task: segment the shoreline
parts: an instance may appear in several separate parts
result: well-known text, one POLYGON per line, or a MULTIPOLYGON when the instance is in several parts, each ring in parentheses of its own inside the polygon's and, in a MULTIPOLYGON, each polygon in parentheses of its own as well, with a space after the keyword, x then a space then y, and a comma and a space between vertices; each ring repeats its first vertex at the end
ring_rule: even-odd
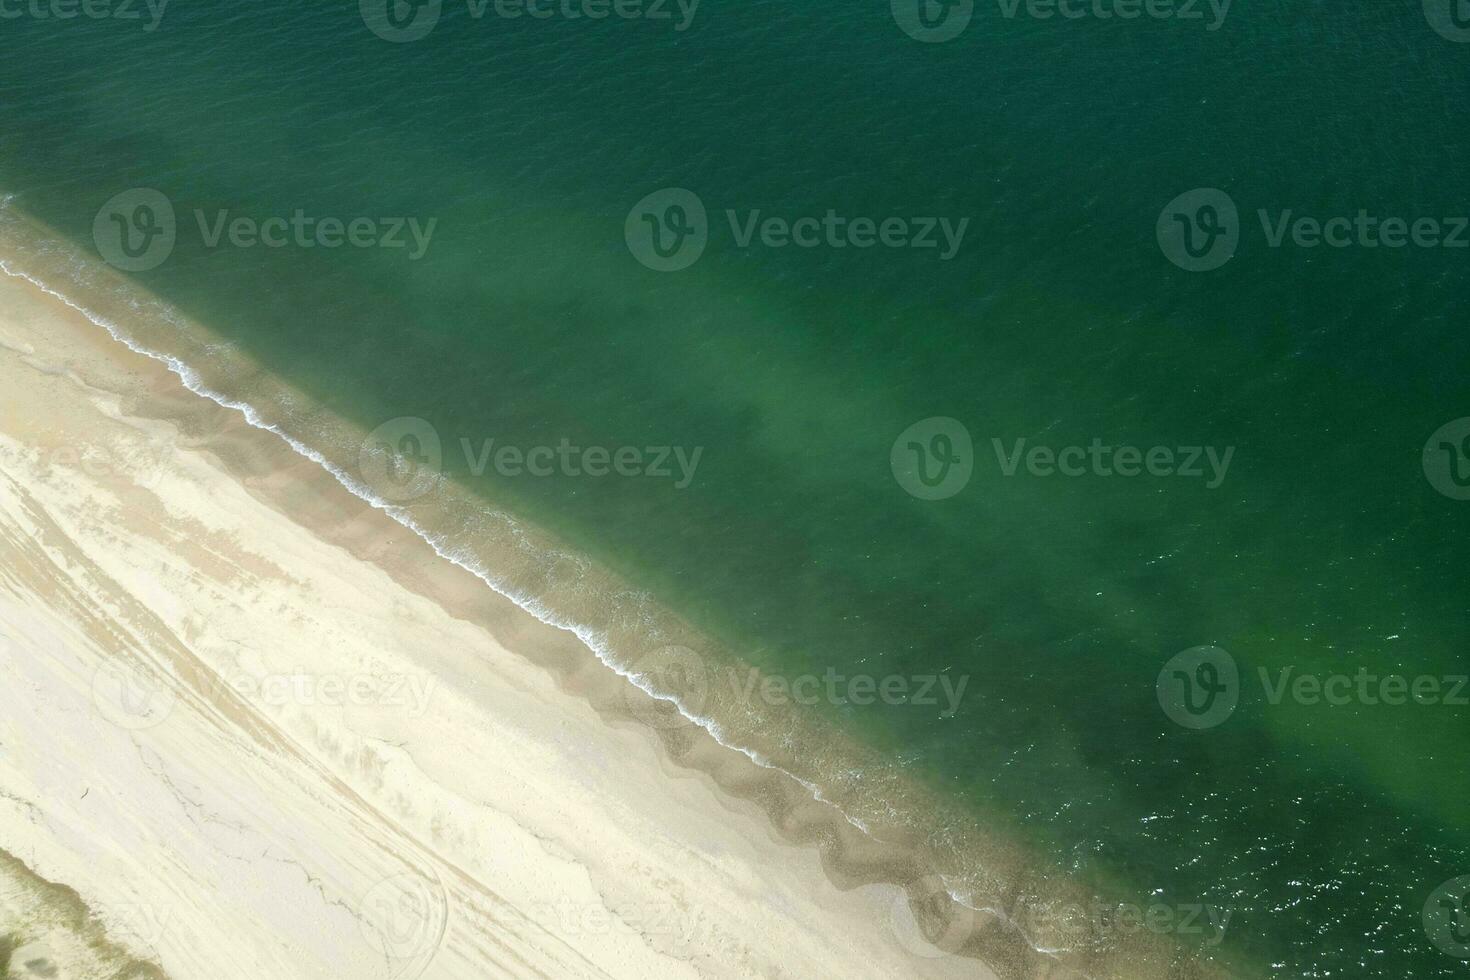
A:
MULTIPOLYGON (((814 853, 786 843, 776 861, 756 807, 721 795, 710 780, 672 771, 636 725, 614 727, 509 650, 488 629, 448 612, 259 502, 258 494, 323 492, 259 445, 261 436, 209 401, 153 389, 138 399, 115 389, 162 375, 81 338, 58 355, 62 323, 28 284, 0 278, 11 314, 1 326, 8 407, 30 403, 31 417, 5 412, 6 485, 0 496, 7 573, 0 599, 11 691, 30 694, 9 706, 4 791, 36 808, 27 818, 6 810, 6 847, 36 875, 73 887, 118 943, 171 976, 748 975, 716 962, 693 969, 707 944, 764 976, 840 963, 852 975, 881 975, 910 959, 886 934, 859 925, 891 898, 883 886, 842 894, 827 883, 814 853), (264 679, 304 675, 324 678, 418 677, 434 710, 403 710, 385 684, 374 701, 273 698, 264 679), (121 451, 91 472, 60 452, 85 439, 116 448, 136 426, 174 445, 137 466, 121 451), (215 450, 255 461, 253 493, 223 475, 215 450), (111 698, 113 668, 146 693, 144 713, 133 713, 124 686, 111 698), (156 936, 127 919, 136 908, 162 910, 156 936), (149 420, 160 399, 183 411, 175 425, 149 420), (373 922, 381 908, 417 910, 408 920, 373 922), (84 745, 96 771, 64 765, 84 745), (784 895, 779 912, 740 893, 784 895), (313 940, 315 915, 343 920, 313 940), (66 439, 45 458, 47 433, 66 439)), ((460 610, 526 642, 544 642, 548 630, 479 587, 460 610)), ((318 500, 335 518, 338 537, 400 556, 407 542, 384 542, 382 524, 353 501, 318 500)), ((973 975, 975 962, 949 958, 919 965, 934 975, 973 975)))
MULTIPOLYGON (((1000 914, 973 913, 956 906, 949 888, 924 865, 913 847, 872 838, 838 804, 823 800, 820 788, 721 741, 709 722, 693 732, 680 728, 651 731, 645 723, 660 710, 658 701, 630 702, 629 687, 638 681, 600 654, 595 634, 554 623, 439 546, 385 503, 369 499, 350 485, 353 478, 260 417, 251 406, 215 395, 184 362, 140 347, 38 280, 29 287, 45 291, 91 325, 103 326, 180 391, 174 399, 151 392, 152 410, 139 413, 145 417, 170 418, 239 413, 235 427, 214 419, 200 445, 258 502, 264 502, 316 536, 387 572, 397 585, 425 598, 460 621, 497 624, 488 631, 505 646, 522 653, 534 646, 533 668, 554 675, 557 687, 584 700, 612 729, 636 730, 645 744, 661 743, 656 754, 661 778, 704 773, 724 801, 748 804, 787 843, 819 852, 826 878, 845 890, 907 880, 909 897, 924 919, 925 932, 956 951, 981 952, 1006 976, 1087 976, 1088 972, 1056 972, 1059 962, 1021 944, 1017 929, 1001 924, 1000 914), (262 449, 260 429, 278 436, 272 449, 262 449), (395 523, 385 522, 371 511, 380 510, 395 523)), ((976 959, 943 955, 923 939, 909 918, 910 936, 893 936, 894 922, 905 918, 902 897, 877 923, 896 952, 906 945, 920 947, 920 975, 943 976, 951 966, 970 976, 982 968, 976 959)), ((1146 946, 1156 961, 1164 944, 1143 943, 1125 951, 1114 949, 1097 964, 1101 968, 1137 963, 1146 946)), ((1012 853, 1000 878, 1016 882, 1015 895, 1022 894, 1026 856, 1012 853)), ((1157 972, 1139 971, 1136 976, 1173 974, 1178 962, 1157 972)), ((1213 975, 1205 971, 1175 975, 1213 975)))
MULTIPOLYGON (((198 486, 209 485, 209 493, 231 491, 234 496, 256 503, 258 520, 269 510, 275 515, 277 528, 332 552, 352 551, 359 572, 391 581, 402 602, 411 595, 426 608, 439 610, 446 622, 479 634, 480 642, 457 647, 428 674, 444 682, 454 676, 456 691, 474 691, 483 683, 482 673, 507 672, 521 685, 534 684, 543 698, 557 702, 546 707, 549 718, 561 719, 574 707, 584 726, 592 725, 601 738, 583 732, 591 746, 574 746, 576 753, 595 751, 598 763, 611 766, 614 759, 637 760, 638 778, 623 774, 647 798, 649 810, 664 801, 663 787, 679 787, 681 797, 693 793, 704 799, 704 811, 689 837, 706 838, 724 823, 738 826, 739 845, 750 852, 735 881, 755 873, 786 876, 785 865, 804 866, 788 885, 804 880, 803 889, 848 910, 837 921, 852 915, 854 905, 869 912, 832 933, 820 955, 807 954, 808 967, 847 960, 853 975, 880 975, 880 962, 897 967, 912 959, 885 929, 885 913, 901 891, 888 886, 864 887, 845 895, 828 884, 816 849, 777 841, 758 806, 718 788, 720 782, 758 794, 769 789, 739 769, 755 765, 743 757, 720 760, 718 755, 734 751, 714 745, 688 751, 687 755, 715 756, 704 759, 723 779, 702 776, 697 769, 678 767, 665 757, 657 741, 625 706, 625 682, 593 658, 571 634, 535 620, 505 597, 483 587, 483 583, 463 568, 439 561, 427 543, 406 529, 383 520, 371 507, 337 484, 332 475, 282 441, 266 435, 230 410, 183 387, 165 366, 139 352, 130 352, 103 335, 85 336, 95 325, 53 296, 45 295, 41 287, 10 274, 0 278, 10 312, 0 326, 4 344, 0 360, 10 370, 18 370, 15 363, 34 362, 25 368, 41 384, 53 385, 64 378, 65 388, 80 387, 87 395, 113 402, 117 425, 146 420, 158 439, 172 441, 163 455, 144 459, 141 469, 114 458, 96 476, 112 492, 122 492, 111 484, 135 484, 152 467, 166 464, 170 469, 186 458, 193 467, 213 465, 213 473, 198 486), (534 645, 551 659, 562 661, 568 682, 583 698, 581 705, 564 694, 544 669, 524 661, 507 650, 501 639, 523 646, 534 645), (872 937, 863 956, 845 954, 831 943, 852 947, 854 939, 866 933, 872 937), (36 325, 17 329, 15 311, 28 307, 36 325), (755 857, 772 844, 789 853, 784 857, 755 857), (440 591, 445 607, 421 597, 427 591, 440 591), (607 715, 620 713, 629 716, 623 724, 607 725, 607 715), (495 662, 483 663, 485 647, 495 649, 495 662), (283 497, 290 500, 289 517, 280 508, 283 497), (412 579, 418 588, 405 591, 402 582, 412 579), (275 497, 274 509, 261 502, 275 497), (301 529, 315 524, 311 532, 301 529), (506 665, 520 660, 513 669, 506 665)), ((821 814, 827 805, 801 801, 789 790, 783 803, 790 832, 814 833, 835 818, 821 814)), ((169 720, 172 724, 185 701, 201 697, 208 703, 234 692, 234 684, 205 683, 198 677, 191 693, 176 692, 169 720)), ((925 975, 973 975, 979 964, 972 960, 942 957, 917 964, 925 975)), ((55 866, 35 867, 32 861, 46 862, 33 853, 22 859, 35 873, 67 884, 86 896, 88 883, 71 880, 76 874, 58 874, 55 866)), ((722 917, 740 906, 733 893, 690 915, 700 928, 716 928, 707 921, 716 908, 722 917)), ((279 674, 297 670, 302 659, 314 664, 315 651, 308 648, 291 653, 279 674)), ((744 943, 760 939, 777 924, 767 921, 761 929, 735 930, 735 936, 744 943)), ((553 902, 537 911, 544 924, 565 925, 553 902)), ((641 969, 656 975, 681 975, 655 959, 649 959, 641 969)), ((15 633, 19 612, 8 608, 0 615, 6 634, 15 633)), ((649 906, 649 896, 658 892, 649 887, 643 906, 649 919, 662 919, 670 911, 649 906)), ((767 968, 753 971, 753 975, 775 975, 777 949, 766 949, 767 968)), ((532 772, 519 774, 526 796, 538 795, 532 772)), ((120 731, 131 740, 169 729, 167 724, 137 732, 120 731)), ((461 775, 453 770, 453 761, 440 757, 424 763, 450 767, 453 774, 441 781, 450 783, 461 775)), ((12 459, 36 440, 15 439, 9 447, 12 459)), ((23 413, 7 412, 6 440, 14 439, 13 425, 23 413)), ((584 821, 602 820, 601 807, 584 807, 584 821)), ((820 920, 829 914, 819 903, 810 905, 806 912, 820 920)), ((201 610, 178 609, 182 617, 209 620, 201 610)), ((625 792, 608 796, 622 808, 633 804, 625 792)), ((29 503, 50 510, 53 501, 36 494, 29 503)), ((800 956, 803 942, 782 945, 782 952, 800 956)), ((14 406, 24 405, 18 384, 9 385, 14 406)), ((691 869, 666 867, 668 877, 677 878, 691 869)), ((681 822, 676 818, 656 832, 660 838, 681 822)), ((179 606, 161 595, 153 597, 161 607, 179 606)), ((205 638, 213 630, 207 622, 194 627, 205 638)), ((657 935, 666 923, 650 921, 647 927, 657 935)), ((744 975, 741 971, 725 972, 715 968, 705 975, 744 975)), ((653 813, 644 813, 646 831, 654 828, 653 813)), ((200 674, 210 669, 194 661, 189 667, 200 674)), ((44 851, 39 839, 26 839, 28 846, 44 851)), ((15 481, 18 467, 7 465, 7 475, 15 481)), ((285 578, 294 578, 295 568, 278 564, 279 570, 291 569, 285 578)), ((731 851, 737 844, 730 840, 722 850, 731 851)), ((600 933, 594 938, 611 943, 610 937, 600 933)), ((139 516, 148 523, 154 519, 143 511, 139 516)), ((501 793, 489 797, 502 806, 501 793)), ((578 909, 592 909, 590 902, 582 902, 578 909)), ((45 800, 50 794, 37 793, 37 801, 45 800)), ((54 414, 28 406, 39 415, 54 414)), ((854 850, 862 847, 854 832, 854 850)), ((124 936, 138 930, 123 927, 124 936)), ((11 779, 5 781, 7 793, 12 789, 11 779)), ((193 642, 186 649, 197 655, 193 642)), ((85 467, 75 473, 88 477, 85 467)), ((171 670, 157 680, 163 684, 171 670)), ((57 623, 56 633, 66 631, 57 623)), ((75 431, 65 438, 77 439, 75 431)))

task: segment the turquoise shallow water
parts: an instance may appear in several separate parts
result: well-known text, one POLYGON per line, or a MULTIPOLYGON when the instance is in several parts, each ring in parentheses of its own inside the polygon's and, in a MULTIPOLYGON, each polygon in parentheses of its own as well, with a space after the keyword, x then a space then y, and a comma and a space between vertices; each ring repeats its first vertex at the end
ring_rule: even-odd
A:
POLYGON ((91 249, 96 212, 127 188, 157 188, 179 212, 178 240, 166 262, 135 277, 338 413, 370 427, 402 415, 428 419, 446 441, 445 469, 495 506, 551 530, 770 675, 969 676, 958 711, 911 704, 811 705, 984 823, 1023 838, 1069 875, 1120 881, 1132 901, 1231 910, 1225 943, 1209 951, 1265 975, 1335 977, 1455 977, 1466 965, 1434 942, 1421 913, 1437 886, 1470 871, 1470 797, 1462 774, 1470 706, 1271 703, 1257 670, 1454 676, 1468 671, 1465 551, 1470 509, 1426 480, 1420 452, 1435 429, 1470 414, 1469 248, 1271 248, 1255 212, 1450 218, 1470 214, 1465 158, 1470 46, 1437 35, 1416 2, 1348 10, 1324 0, 1274 0, 1233 9, 1218 31, 1193 22, 1008 19, 983 3, 966 33, 941 45, 907 39, 884 4, 705 3, 685 32, 663 22, 474 19, 454 3, 421 41, 390 45, 371 34, 353 6, 179 4, 150 32, 125 21, 14 19, 0 27, 0 193, 91 249), (429 250, 415 262, 404 249, 208 247, 191 213, 289 217, 298 208, 314 215, 436 218, 429 250), (739 247, 723 212, 970 219, 960 250, 739 247), (703 448, 694 479, 473 476, 458 438, 507 444, 703 448), (1234 447, 1225 478, 1004 475, 991 444, 1234 447), (1210 273, 1183 272, 1164 256, 1154 230, 1165 203, 1197 186, 1224 189, 1243 215, 1236 258, 1210 273), (635 262, 623 238, 630 207, 671 185, 691 189, 710 212, 710 244, 692 268, 661 274, 635 262), (1239 706, 1222 725, 1196 732, 1169 721, 1154 688, 1166 660, 1201 644, 1227 649, 1240 669, 1239 706), (945 500, 918 500, 895 480, 889 449, 906 427, 938 415, 961 421, 975 445, 970 483, 945 500))

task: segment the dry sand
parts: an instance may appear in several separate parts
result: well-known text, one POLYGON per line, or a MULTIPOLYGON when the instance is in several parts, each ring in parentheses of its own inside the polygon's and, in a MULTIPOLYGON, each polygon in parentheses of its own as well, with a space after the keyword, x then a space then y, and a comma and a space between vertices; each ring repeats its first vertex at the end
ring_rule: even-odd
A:
POLYGON ((991 977, 977 960, 943 954, 920 938, 898 887, 834 873, 833 855, 861 846, 802 831, 832 823, 820 802, 757 805, 756 792, 673 761, 655 734, 604 706, 631 689, 562 631, 537 623, 236 414, 188 391, 157 362, 129 351, 80 315, 25 280, 0 274, 0 852, 0 932, 23 944, 12 974, 49 961, 60 979, 118 975, 186 978, 571 977, 991 977), (514 651, 534 645, 566 666, 559 675, 514 651))

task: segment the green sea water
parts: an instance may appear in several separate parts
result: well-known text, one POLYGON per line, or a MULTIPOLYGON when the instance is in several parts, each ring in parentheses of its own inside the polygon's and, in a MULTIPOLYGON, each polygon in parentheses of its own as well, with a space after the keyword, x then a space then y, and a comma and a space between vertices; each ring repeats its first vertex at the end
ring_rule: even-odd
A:
MULTIPOLYGON (((1247 975, 1390 978, 1463 976, 1466 926, 1436 888, 1470 871, 1469 704, 1386 704, 1358 693, 1358 672, 1447 679, 1470 672, 1469 503, 1453 494, 1460 434, 1442 440, 1451 489, 1442 493, 1425 472, 1431 434, 1470 413, 1470 248, 1272 243, 1282 217, 1435 219, 1448 238, 1470 211, 1470 47, 1417 1, 1260 0, 1202 19, 1041 18, 980 2, 963 34, 938 44, 907 37, 887 3, 705 1, 684 30, 673 20, 475 17, 452 1, 426 36, 397 44, 373 34, 357 6, 174 0, 158 22, 35 15, 0 19, 0 195, 94 252, 98 210, 134 187, 158 190, 176 211, 176 240, 165 260, 134 278, 336 413, 370 428, 406 415, 427 420, 444 441, 444 469, 484 503, 551 532, 769 676, 967 677, 959 706, 819 701, 816 712, 985 825, 1022 839, 1065 874, 1120 882, 1132 902, 1230 910, 1224 941, 1203 951, 1247 975), (691 478, 473 473, 490 438, 496 446, 677 447, 700 456, 691 478), (434 220, 426 249, 209 244, 216 219, 288 217, 434 220), (967 220, 958 247, 799 246, 740 236, 755 217, 967 220), (1027 447, 1210 447, 1229 467, 1200 477, 1005 470, 1020 439, 1027 447), (1155 232, 1167 204, 1196 187, 1222 190, 1238 209, 1235 257, 1209 272, 1180 269, 1155 232), (629 209, 663 188, 688 189, 706 209, 707 247, 687 269, 653 270, 628 248, 629 209), (1227 650, 1237 669, 1229 717, 1198 730, 1171 721, 1155 686, 1172 656, 1203 645, 1227 650), (954 495, 929 501, 891 460, 901 433, 936 416, 956 420, 971 440, 954 458, 970 480, 954 495), (1286 670, 1355 679, 1343 703, 1275 692, 1286 670)), ((919 452, 941 448, 920 425, 919 452)))

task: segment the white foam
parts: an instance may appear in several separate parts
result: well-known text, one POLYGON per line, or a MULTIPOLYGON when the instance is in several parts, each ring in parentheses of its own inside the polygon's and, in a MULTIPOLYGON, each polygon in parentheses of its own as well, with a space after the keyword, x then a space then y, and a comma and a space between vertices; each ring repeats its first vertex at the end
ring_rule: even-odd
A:
POLYGON ((721 745, 739 752, 760 766, 788 775, 838 812, 853 826, 871 835, 870 828, 824 796, 817 785, 788 772, 756 752, 728 741, 722 728, 715 719, 694 712, 676 696, 656 690, 643 679, 620 666, 611 655, 603 636, 588 626, 562 618, 534 596, 519 593, 493 577, 492 573, 474 558, 457 552, 414 520, 407 511, 374 495, 370 489, 318 452, 262 418, 256 408, 204 386, 198 373, 178 358, 139 345, 112 321, 78 304, 50 286, 0 259, 0 272, 27 281, 107 331, 116 340, 135 352, 164 364, 188 390, 242 415, 249 425, 278 436, 297 453, 322 467, 352 494, 382 512, 429 544, 436 554, 473 575, 543 623, 572 633, 606 666, 650 696, 673 704, 680 714, 709 733, 721 745))
MULTIPOLYGON (((543 623, 574 634, 605 666, 653 698, 671 703, 682 716, 705 731, 721 745, 739 753, 761 767, 788 776, 809 791, 814 799, 831 807, 852 826, 871 837, 870 827, 824 795, 820 786, 785 769, 755 751, 730 741, 723 727, 712 717, 701 715, 674 695, 656 690, 646 680, 623 667, 612 657, 604 636, 588 626, 561 617, 535 597, 521 593, 499 581, 474 557, 457 552, 414 520, 407 511, 374 495, 369 488, 318 452, 262 418, 253 405, 230 398, 203 385, 200 374, 177 358, 138 344, 114 322, 77 303, 44 282, 0 259, 0 272, 28 282, 107 331, 112 338, 135 352, 163 364, 187 389, 241 415, 250 426, 275 434, 299 455, 321 466, 352 494, 383 513, 427 543, 436 554, 480 579, 485 585, 543 623)), ((979 908, 964 899, 942 875, 943 886, 953 901, 968 909, 1006 916, 999 909, 979 908)), ((1027 943, 1041 953, 1053 952, 1040 948, 1027 936, 1027 943)), ((0 200, 2 209, 8 200, 0 200)))

